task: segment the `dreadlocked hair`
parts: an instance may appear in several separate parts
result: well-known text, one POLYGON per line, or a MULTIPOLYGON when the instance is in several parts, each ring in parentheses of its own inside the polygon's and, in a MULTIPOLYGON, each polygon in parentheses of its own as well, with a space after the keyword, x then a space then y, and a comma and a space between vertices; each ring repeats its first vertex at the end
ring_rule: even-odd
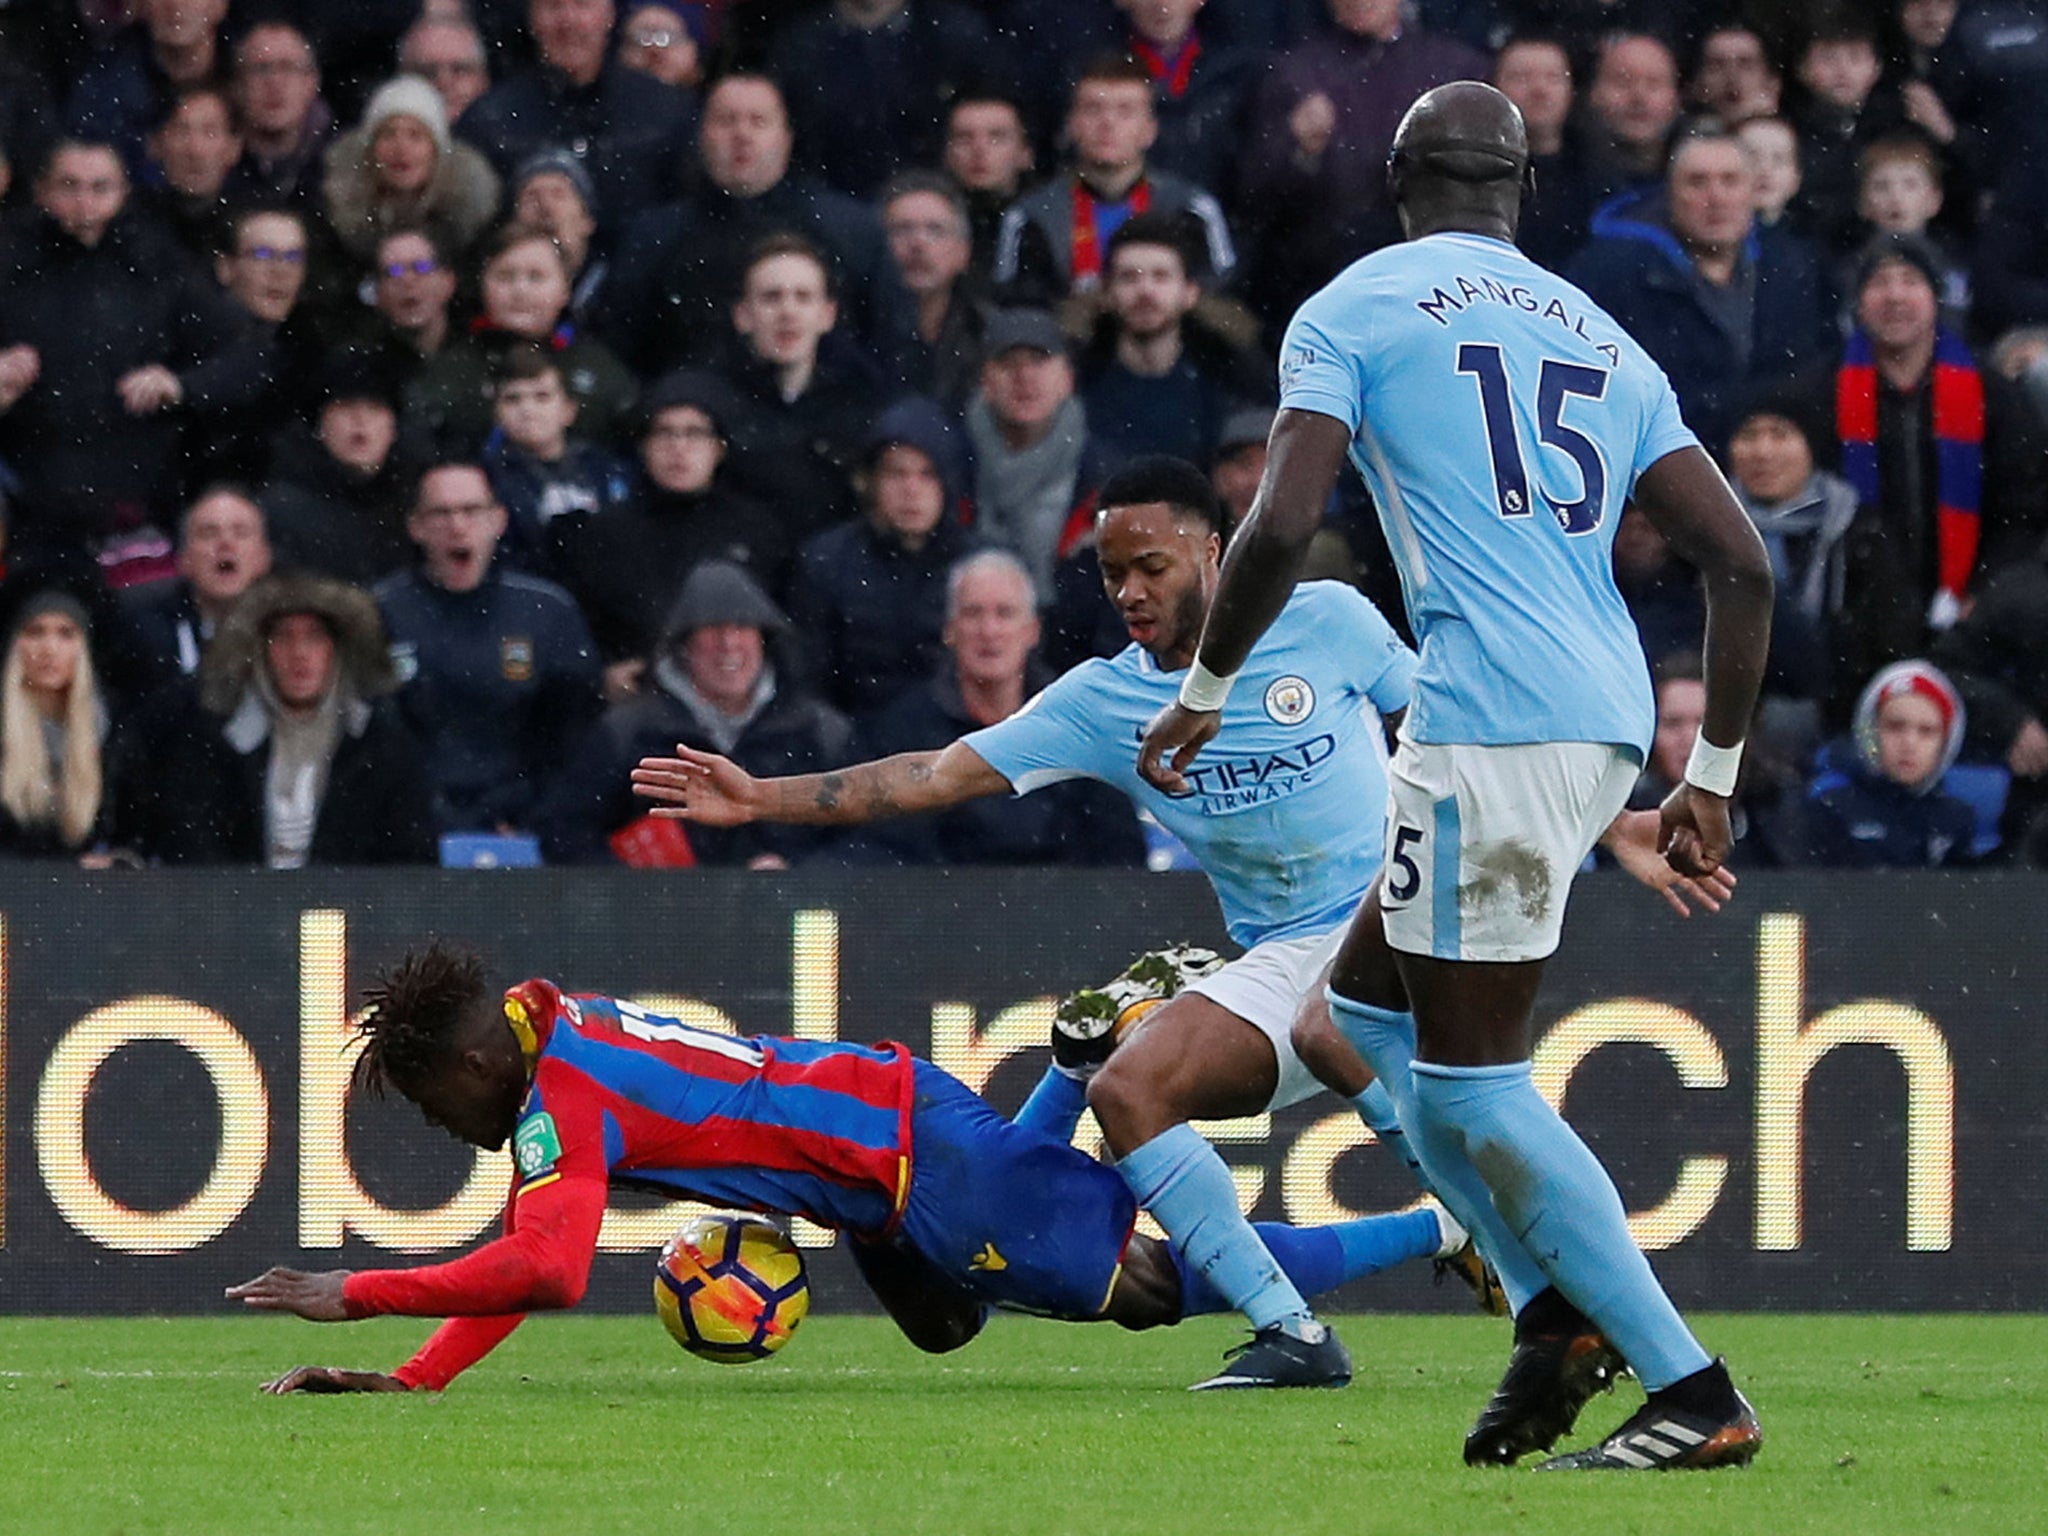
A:
POLYGON ((388 1085, 404 1093, 405 1085, 421 1081, 433 1071, 448 1050, 469 1007, 487 991, 483 959, 473 952, 454 950, 435 940, 422 952, 407 952, 396 966, 378 974, 364 992, 364 1009, 354 1032, 364 1043, 352 1075, 356 1088, 382 1098, 388 1085))

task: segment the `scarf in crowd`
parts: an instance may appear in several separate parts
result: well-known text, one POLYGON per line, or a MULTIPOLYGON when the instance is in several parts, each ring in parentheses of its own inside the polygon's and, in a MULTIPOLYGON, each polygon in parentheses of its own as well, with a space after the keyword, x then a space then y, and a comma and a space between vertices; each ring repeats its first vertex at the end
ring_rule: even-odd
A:
MULTIPOLYGON (((1937 330, 1931 385, 1937 497, 1936 547, 1939 590, 1959 600, 1965 593, 1976 562, 1979 539, 1985 406, 1982 378, 1965 344, 1945 327, 1937 330)), ((1880 498, 1878 435, 1880 384, 1868 335, 1859 327, 1850 334, 1836 378, 1836 425, 1843 452, 1842 472, 1864 504, 1876 504, 1880 498)))
POLYGON ((1147 40, 1134 34, 1130 40, 1129 51, 1140 63, 1169 100, 1179 100, 1184 96, 1190 82, 1193 69, 1202 51, 1199 39, 1191 30, 1171 61, 1147 40))
POLYGON ((1053 572, 1066 544, 1079 490, 1081 461, 1087 440, 1086 414, 1080 400, 1071 397, 1058 408, 1045 439, 1019 452, 1008 448, 985 399, 977 397, 967 411, 967 428, 976 455, 976 513, 980 535, 1017 553, 1030 571, 1042 600, 1049 600, 1053 590, 1053 572))
POLYGON ((1115 216, 1115 223, 1119 228, 1124 219, 1147 212, 1151 205, 1151 187, 1148 179, 1142 176, 1120 200, 1101 199, 1076 175, 1072 180, 1071 284, 1076 293, 1096 286, 1102 277, 1105 247, 1113 229, 1104 232, 1101 226, 1106 214, 1115 216))

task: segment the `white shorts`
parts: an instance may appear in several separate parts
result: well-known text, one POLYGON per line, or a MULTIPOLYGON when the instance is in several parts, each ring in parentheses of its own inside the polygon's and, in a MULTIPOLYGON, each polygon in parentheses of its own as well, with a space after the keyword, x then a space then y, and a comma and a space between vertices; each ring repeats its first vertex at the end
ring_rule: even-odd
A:
POLYGON ((1320 935, 1264 941, 1206 977, 1189 984, 1184 992, 1201 995, 1253 1025, 1271 1040, 1278 1063, 1277 1087, 1267 1109, 1280 1110, 1323 1091, 1323 1086, 1301 1061, 1290 1040, 1293 1023, 1304 1003, 1320 995, 1326 969, 1348 933, 1348 923, 1320 935))
POLYGON ((1570 885, 1591 849, 1624 805, 1640 771, 1632 753, 1616 746, 1592 743, 1545 743, 1503 746, 1419 744, 1403 738, 1390 765, 1387 844, 1381 891, 1387 939, 1396 951, 1450 960, 1512 962, 1546 958, 1557 948, 1570 885))

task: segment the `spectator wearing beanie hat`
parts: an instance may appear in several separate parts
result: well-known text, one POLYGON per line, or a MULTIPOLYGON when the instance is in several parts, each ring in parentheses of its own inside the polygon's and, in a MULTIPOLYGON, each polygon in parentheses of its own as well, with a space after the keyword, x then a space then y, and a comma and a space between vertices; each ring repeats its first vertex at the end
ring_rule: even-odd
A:
POLYGON ((1984 477, 1985 383, 1967 344, 1939 323, 1940 264, 1932 248, 1915 236, 1886 235, 1865 246, 1857 265, 1855 320, 1834 379, 1835 417, 1845 479, 1883 523, 1900 556, 1899 577, 1923 595, 1928 628, 1945 631, 1960 617, 1978 562, 1984 477))
POLYGON ((103 752, 109 727, 104 688, 93 665, 91 617, 77 596, 59 584, 28 592, 12 615, 0 667, 0 851, 11 857, 74 857, 85 853, 107 826, 111 797, 104 793, 103 752))
POLYGON ((568 315, 581 327, 594 313, 611 264, 598 243, 598 206, 595 186, 584 164, 564 149, 546 149, 523 161, 508 183, 507 213, 515 222, 545 231, 557 243, 570 277, 571 287, 568 315))
POLYGON ((499 181, 486 160, 475 149, 452 141, 440 96, 425 80, 402 75, 383 84, 371 98, 361 123, 334 143, 329 152, 324 197, 328 223, 343 248, 359 262, 372 261, 380 238, 398 228, 421 227, 430 230, 445 251, 464 252, 492 222, 499 204, 499 181))
POLYGON ((1968 805, 1941 790, 1943 777, 1955 761, 1965 730, 1963 702, 1946 676, 1927 662, 1909 659, 1884 668, 1867 684, 1858 701, 1852 734, 1830 744, 1803 806, 1804 863, 1836 868, 1918 868, 1970 863, 1975 818, 1968 805))

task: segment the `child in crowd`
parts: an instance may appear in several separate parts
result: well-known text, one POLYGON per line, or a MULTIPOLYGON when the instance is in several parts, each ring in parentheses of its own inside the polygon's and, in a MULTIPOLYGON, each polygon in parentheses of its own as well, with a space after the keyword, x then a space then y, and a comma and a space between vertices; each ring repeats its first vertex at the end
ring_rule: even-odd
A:
POLYGON ((571 433, 578 414, 578 403, 568 391, 559 358, 536 344, 511 349, 493 363, 491 388, 495 426, 484 446, 484 467, 508 515, 507 556, 514 564, 552 578, 563 568, 561 553, 590 517, 621 505, 630 493, 630 475, 623 460, 571 433))
POLYGON ((1900 131, 1875 140, 1863 149, 1859 158, 1857 210, 1867 233, 1914 235, 1929 242, 1941 259, 1937 292, 1945 323, 1956 329, 1967 315, 1970 299, 1968 270, 1928 227, 1943 209, 1944 191, 1941 163, 1933 145, 1918 132, 1900 131))
POLYGON ((1789 206, 1799 197, 1802 185, 1802 168, 1798 135, 1791 125, 1780 117, 1759 117, 1743 122, 1734 132, 1754 175, 1754 204, 1759 225, 1777 227, 1786 219, 1789 206))
POLYGON ((1974 820, 1970 806, 1942 791, 1941 781, 1957 756, 1965 728, 1961 697, 1943 673, 1925 661, 1909 660, 1887 666, 1874 677, 1859 699, 1852 735, 1830 744, 1804 805, 1805 863, 1842 868, 1926 868, 1970 863, 1974 820))

